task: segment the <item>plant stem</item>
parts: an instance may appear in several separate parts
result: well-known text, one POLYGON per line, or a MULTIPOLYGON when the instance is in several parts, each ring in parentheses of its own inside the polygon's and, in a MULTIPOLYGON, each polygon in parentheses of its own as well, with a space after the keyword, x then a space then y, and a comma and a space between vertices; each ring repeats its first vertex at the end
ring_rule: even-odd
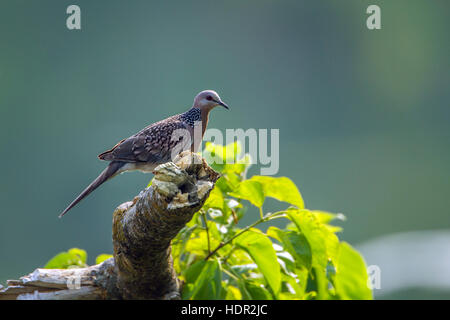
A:
POLYGON ((232 278, 236 281, 239 281, 239 277, 238 279, 234 274, 227 270, 228 269, 223 268, 222 270, 232 278))
POLYGON ((227 263, 227 261, 230 257, 233 252, 237 247, 234 244, 233 246, 228 253, 223 259, 223 263, 227 263))
MULTIPOLYGON (((263 222, 265 222, 275 218, 278 218, 278 216, 286 212, 284 211, 278 211, 280 212, 270 213, 265 216, 248 226, 243 229, 235 235, 226 241, 225 242, 221 242, 215 249, 206 256, 204 260, 206 261, 207 260, 212 256, 219 250, 226 245, 230 243, 236 238, 246 232, 250 229, 263 222)), ((279 216, 282 217, 284 216, 279 216)))
POLYGON ((208 254, 211 254, 210 238, 209 234, 209 230, 207 222, 206 213, 203 209, 201 212, 202 219, 205 226, 207 236, 208 254))

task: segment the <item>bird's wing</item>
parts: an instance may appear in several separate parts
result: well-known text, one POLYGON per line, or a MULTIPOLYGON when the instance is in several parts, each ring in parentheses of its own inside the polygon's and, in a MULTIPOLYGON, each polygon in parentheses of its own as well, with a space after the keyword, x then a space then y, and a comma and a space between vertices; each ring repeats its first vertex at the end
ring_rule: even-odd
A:
POLYGON ((121 141, 111 149, 97 156, 102 160, 113 161, 137 162, 160 163, 164 163, 171 160, 171 152, 179 143, 183 142, 184 137, 179 137, 178 132, 174 134, 176 130, 180 129, 189 130, 185 124, 176 117, 172 117, 148 126, 136 134, 128 138, 121 141))

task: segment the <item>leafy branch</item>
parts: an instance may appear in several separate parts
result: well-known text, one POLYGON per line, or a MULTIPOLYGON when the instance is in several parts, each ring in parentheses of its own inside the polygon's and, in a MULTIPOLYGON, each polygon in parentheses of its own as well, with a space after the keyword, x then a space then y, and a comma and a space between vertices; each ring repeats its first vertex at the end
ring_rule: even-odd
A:
POLYGON ((367 284, 368 277, 364 261, 360 254, 348 244, 339 240, 336 234, 341 228, 331 224, 334 220, 341 220, 344 215, 306 209, 301 195, 294 183, 287 177, 246 176, 249 160, 248 155, 237 161, 237 156, 240 152, 240 145, 236 143, 225 146, 210 144, 205 145, 210 157, 206 159, 211 167, 222 174, 200 212, 191 220, 173 243, 173 249, 175 268, 185 284, 182 297, 186 299, 372 299, 372 293, 367 284), (248 207, 246 202, 256 207, 259 212, 259 219, 243 228, 238 228, 238 223, 246 214, 248 207), (267 198, 272 198, 289 205, 286 209, 264 214, 263 205, 267 198), (288 223, 283 230, 272 225, 264 232, 260 229, 262 224, 283 217, 288 223), (203 224, 205 228, 194 228, 203 224))
MULTIPOLYGON (((270 213, 258 220, 243 229, 225 242, 221 242, 216 248, 205 257, 205 260, 207 260, 216 253, 220 249, 230 243, 239 236, 253 228, 261 223, 266 222, 275 218, 280 218, 285 216, 279 216, 286 211, 279 211, 281 212, 270 213)), ((208 243, 209 245, 209 241, 208 239, 208 243)))

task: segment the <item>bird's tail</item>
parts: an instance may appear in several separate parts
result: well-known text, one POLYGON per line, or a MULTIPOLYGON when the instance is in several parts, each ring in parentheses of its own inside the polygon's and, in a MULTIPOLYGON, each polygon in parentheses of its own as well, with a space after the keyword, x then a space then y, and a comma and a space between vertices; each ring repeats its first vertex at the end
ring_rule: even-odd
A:
POLYGON ((102 184, 109 179, 115 176, 118 172, 118 171, 124 164, 123 162, 113 161, 108 166, 82 193, 59 215, 59 219, 64 215, 77 204, 88 195, 102 184))

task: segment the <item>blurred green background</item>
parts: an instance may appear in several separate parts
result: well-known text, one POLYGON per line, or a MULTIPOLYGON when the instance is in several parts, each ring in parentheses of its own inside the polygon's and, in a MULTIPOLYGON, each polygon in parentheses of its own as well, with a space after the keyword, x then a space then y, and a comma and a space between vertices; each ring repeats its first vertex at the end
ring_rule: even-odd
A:
MULTIPOLYGON (((240 1, 34 1, 2 0, 0 4, 0 156, 2 167, 0 189, 0 282, 26 274, 43 265, 56 253, 74 247, 87 249, 91 264, 98 253, 112 252, 111 229, 112 212, 116 206, 131 199, 152 177, 141 173, 127 173, 105 184, 61 220, 56 217, 106 165, 95 156, 147 125, 190 108, 195 94, 204 89, 216 89, 232 110, 214 109, 209 126, 223 130, 227 128, 280 128, 280 176, 289 176, 298 186, 309 208, 343 212, 348 217, 340 237, 356 245, 383 235, 414 230, 450 230, 450 150, 449 1, 392 1, 270 1, 266 0, 240 1), (74 3, 81 7, 82 30, 72 32, 66 28, 66 7, 74 3), (366 29, 366 7, 374 3, 381 7, 382 29, 373 31, 366 29)), ((450 288, 430 289, 425 285, 380 295, 384 298, 450 298, 450 288)), ((259 173, 255 166, 250 173, 259 173)))

